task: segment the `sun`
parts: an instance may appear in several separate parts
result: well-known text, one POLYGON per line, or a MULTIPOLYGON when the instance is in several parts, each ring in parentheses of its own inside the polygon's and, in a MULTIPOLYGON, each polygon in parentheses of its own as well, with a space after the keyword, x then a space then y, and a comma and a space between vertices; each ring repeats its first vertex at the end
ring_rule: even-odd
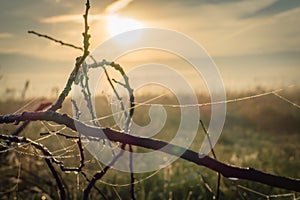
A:
POLYGON ((142 23, 139 21, 131 18, 123 17, 116 15, 108 15, 107 18, 107 26, 108 32, 111 37, 114 36, 115 36, 123 32, 129 31, 142 28, 144 27, 143 23, 142 23))

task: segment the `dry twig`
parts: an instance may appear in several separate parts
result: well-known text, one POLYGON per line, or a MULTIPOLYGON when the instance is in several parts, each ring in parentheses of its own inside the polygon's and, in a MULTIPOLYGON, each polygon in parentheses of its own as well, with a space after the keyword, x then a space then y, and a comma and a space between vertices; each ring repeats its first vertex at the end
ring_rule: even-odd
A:
POLYGON ((100 132, 104 132, 105 136, 110 140, 124 144, 129 144, 154 150, 162 150, 166 153, 176 156, 188 161, 195 163, 195 164, 204 166, 214 171, 219 172, 225 177, 248 180, 265 184, 272 186, 300 192, 300 180, 270 174, 251 168, 243 168, 232 166, 226 164, 204 155, 204 156, 200 158, 198 153, 188 149, 162 141, 149 138, 138 137, 120 132, 109 128, 102 128, 92 127, 82 123, 74 119, 65 114, 61 114, 51 111, 45 111, 41 112, 25 112, 21 114, 16 114, 0 116, 0 123, 13 123, 27 120, 34 121, 40 120, 57 122, 56 123, 65 125, 76 132, 75 120, 76 121, 76 125, 81 127, 81 130, 85 130, 84 134, 89 137, 94 137, 96 138, 101 136, 100 132))

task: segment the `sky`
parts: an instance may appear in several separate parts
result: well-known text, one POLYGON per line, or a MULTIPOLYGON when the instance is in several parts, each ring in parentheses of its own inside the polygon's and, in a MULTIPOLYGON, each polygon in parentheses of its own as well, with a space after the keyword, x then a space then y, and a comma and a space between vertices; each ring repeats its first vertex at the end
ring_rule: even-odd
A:
MULTIPOLYGON (((205 49, 217 65, 223 78, 226 89, 230 90, 244 90, 261 85, 272 89, 300 83, 300 0, 170 0, 121 0, 117 1, 105 0, 91 0, 90 30, 91 36, 91 50, 95 48, 116 33, 116 28, 133 21, 133 28, 150 27, 170 29, 182 33, 196 41, 205 49)), ((28 0, 24 1, 6 0, 1 0, 0 7, 0 82, 1 86, 0 90, 1 96, 9 91, 15 91, 14 95, 18 96, 26 81, 30 80, 29 95, 51 95, 53 88, 62 89, 74 64, 75 58, 81 54, 79 50, 64 47, 45 39, 28 34, 27 30, 33 30, 78 46, 82 46, 83 18, 85 0, 28 0)), ((125 62, 121 64, 143 63, 131 57, 130 63, 125 62)))

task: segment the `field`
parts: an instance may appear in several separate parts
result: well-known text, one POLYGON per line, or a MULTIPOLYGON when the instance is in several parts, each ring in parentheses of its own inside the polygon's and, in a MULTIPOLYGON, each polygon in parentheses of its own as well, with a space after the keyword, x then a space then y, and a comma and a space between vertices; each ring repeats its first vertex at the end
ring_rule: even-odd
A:
MULTIPOLYGON (((252 167, 262 171, 288 177, 300 178, 300 151, 299 147, 300 137, 300 113, 298 107, 272 94, 241 100, 227 104, 227 114, 224 128, 220 138, 214 148, 217 157, 220 161, 242 167, 252 167)), ((0 179, 0 199, 25 199, 57 198, 55 182, 40 153, 27 145, 14 145, 8 149, 4 148, 7 144, 1 142, 0 179)), ((157 171, 135 175, 136 180, 135 191, 137 199, 212 199, 216 192, 217 176, 215 172, 179 159, 169 166, 157 171)), ((48 132, 53 131, 66 134, 75 135, 77 134, 67 130, 62 126, 46 122, 32 122, 21 134, 42 143, 69 166, 79 166, 79 153, 73 140, 67 140, 57 135, 48 132)), ((230 180, 222 177, 220 189, 220 199, 288 199, 299 198, 300 194, 252 182, 240 180, 230 180)), ((96 185, 108 199, 129 199, 130 175, 111 169, 96 185)), ((179 124, 180 108, 172 107, 165 107, 168 118, 162 130, 154 137, 168 142, 175 134, 179 124)), ((73 173, 60 173, 66 186, 71 199, 81 199, 83 190, 86 186, 86 180, 81 174, 73 173)), ((13 99, 0 102, 0 115, 28 110, 33 110, 42 102, 53 101, 50 99, 36 99, 23 109, 18 110, 32 100, 20 100, 13 99)), ((147 125, 150 121, 148 114, 149 106, 144 105, 136 108, 133 120, 140 125, 147 125)), ((103 166, 86 151, 86 165, 84 170, 89 178, 103 166)), ((290 88, 277 93, 299 106, 299 100, 300 88, 290 88)), ((97 117, 103 117, 110 114, 108 107, 109 103, 106 97, 97 97, 97 117)), ((236 92, 229 92, 227 98, 234 99, 264 93, 262 89, 254 91, 236 92)), ((198 152, 204 134, 203 130, 199 124, 197 136, 189 148, 198 152)), ((165 96, 151 102, 151 104, 179 104, 173 96, 165 96)), ((208 126, 210 115, 210 106, 200 107, 201 118, 206 126, 208 126)), ((1 134, 9 134, 17 128, 13 125, 1 125, 1 134)), ((114 122, 112 117, 100 120, 102 126, 114 127, 114 122)), ((60 113, 71 113, 71 103, 68 99, 60 113)), ((143 102, 155 96, 150 95, 141 95, 136 98, 136 102, 143 102)), ((199 94, 198 99, 201 104, 209 101, 208 96, 199 94)), ((92 190, 91 199, 102 199, 97 190, 92 190)))

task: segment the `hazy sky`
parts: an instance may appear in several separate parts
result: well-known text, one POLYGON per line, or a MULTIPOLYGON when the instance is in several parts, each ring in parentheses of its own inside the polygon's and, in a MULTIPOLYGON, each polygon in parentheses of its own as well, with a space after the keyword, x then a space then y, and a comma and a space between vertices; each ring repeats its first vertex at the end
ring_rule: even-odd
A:
MULTIPOLYGON (((121 19, 126 17, 137 21, 145 27, 167 28, 181 32, 192 38, 202 45, 213 58, 221 72, 227 88, 234 87, 244 81, 243 85, 246 87, 268 82, 277 86, 293 84, 299 84, 300 68, 300 0, 170 0, 123 0, 119 1, 101 0, 92 0, 91 17, 90 23, 92 36, 91 43, 91 49, 110 37, 108 26, 111 25, 106 16, 114 14, 121 19)), ((28 0, 24 1, 8 0, 1 0, 0 7, 0 73, 2 77, 0 81, 1 87, 0 93, 3 94, 6 88, 15 88, 19 90, 26 80, 31 80, 30 90, 36 94, 45 94, 50 93, 52 87, 56 86, 62 88, 71 69, 75 59, 81 52, 67 47, 63 47, 50 41, 27 34, 27 30, 34 30, 74 44, 80 46, 82 41, 81 32, 83 31, 82 16, 84 9, 84 0, 28 0)))

